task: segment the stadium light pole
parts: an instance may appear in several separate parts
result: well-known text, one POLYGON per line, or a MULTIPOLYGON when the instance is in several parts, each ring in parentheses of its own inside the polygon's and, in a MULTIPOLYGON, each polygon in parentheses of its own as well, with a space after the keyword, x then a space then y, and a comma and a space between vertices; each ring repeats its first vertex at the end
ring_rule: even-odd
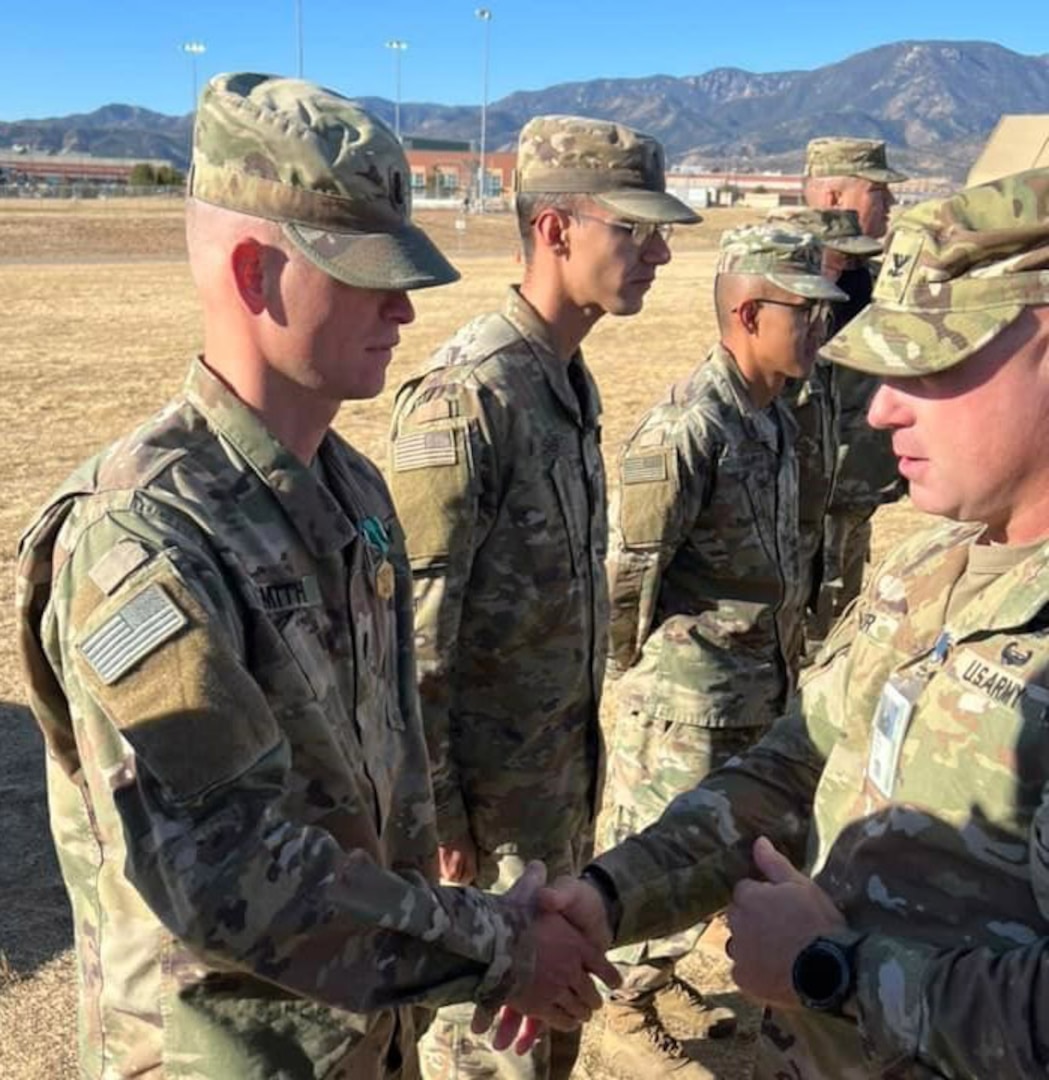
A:
POLYGON ((192 41, 181 44, 181 51, 189 56, 191 61, 192 95, 191 115, 195 113, 197 106, 197 57, 206 53, 206 46, 202 42, 196 41, 192 41))
POLYGON ((199 41, 184 42, 180 47, 181 51, 190 58, 191 66, 192 92, 192 99, 190 115, 188 160, 191 165, 193 154, 193 134, 195 114, 197 110, 197 58, 206 52, 206 45, 199 41))
POLYGON ((401 137, 400 118, 401 94, 401 60, 402 54, 408 47, 408 42, 397 39, 392 39, 385 42, 385 47, 393 51, 395 66, 395 135, 399 141, 401 137))
POLYGON ((296 0, 295 6, 296 10, 297 55, 297 71, 299 80, 303 78, 304 65, 303 64, 303 21, 302 0, 296 0))
POLYGON ((475 16, 483 22, 484 26, 483 49, 483 67, 480 148, 480 160, 478 182, 478 212, 485 213, 486 171, 486 120, 489 74, 489 54, 490 24, 492 17, 491 9, 480 7, 475 10, 475 16))

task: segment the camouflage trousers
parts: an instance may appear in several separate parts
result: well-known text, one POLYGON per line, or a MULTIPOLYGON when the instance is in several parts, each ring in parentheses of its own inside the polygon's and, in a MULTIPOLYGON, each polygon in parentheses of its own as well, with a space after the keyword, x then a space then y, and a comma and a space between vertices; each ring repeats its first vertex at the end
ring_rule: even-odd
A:
MULTIPOLYGON (((599 850, 605 850, 653 823, 675 797, 691 789, 713 770, 752 745, 765 733, 767 727, 717 728, 654 719, 642 713, 633 699, 621 703, 609 759, 608 798, 599 828, 599 850)), ((701 924, 673 935, 619 947, 608 954, 623 978, 623 985, 611 995, 613 1001, 641 1003, 671 981, 677 961, 691 952, 706 924, 701 924)))
POLYGON ((824 526, 823 578, 815 614, 809 622, 807 637, 812 645, 818 646, 850 603, 860 593, 865 569, 870 557, 873 507, 832 513, 826 516, 824 526))
MULTIPOLYGON (((552 1031, 542 1037, 530 1053, 520 1056, 511 1049, 499 1053, 491 1047, 487 1035, 477 1036, 469 1030, 474 1006, 470 1003, 439 1008, 430 1027, 419 1043, 421 1069, 424 1080, 568 1080, 579 1052, 581 1030, 570 1032, 552 1031)), ((507 891, 524 871, 525 861, 515 854, 479 852, 478 887, 498 893, 507 891)), ((563 874, 577 874, 593 856, 593 838, 589 834, 578 838, 571 850, 544 859, 550 881, 563 874)))

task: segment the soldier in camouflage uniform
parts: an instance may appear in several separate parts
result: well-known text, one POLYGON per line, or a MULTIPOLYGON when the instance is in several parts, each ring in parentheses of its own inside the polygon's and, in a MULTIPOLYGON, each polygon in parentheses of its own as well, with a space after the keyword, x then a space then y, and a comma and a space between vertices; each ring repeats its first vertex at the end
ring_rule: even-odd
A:
POLYGON ((246 74, 219 76, 205 88, 197 114, 186 221, 190 266, 204 309, 205 354, 192 365, 182 394, 146 424, 83 466, 49 502, 24 537, 19 552, 20 647, 33 711, 45 735, 52 828, 73 911, 79 967, 81 1076, 201 1080, 417 1077, 416 1037, 428 1012, 411 1004, 549 997, 558 1024, 585 1018, 596 994, 575 962, 544 987, 562 948, 582 959, 595 952, 568 924, 532 917, 525 888, 509 898, 435 885, 434 809, 414 680, 410 577, 401 534, 384 482, 372 464, 327 428, 341 400, 378 394, 401 326, 414 316, 405 290, 452 282, 458 275, 410 218, 408 166, 392 132, 344 98, 298 80, 246 74))
MULTIPOLYGON (((824 525, 829 506, 837 464, 839 441, 838 368, 826 361, 818 358, 808 378, 788 381, 781 398, 790 409, 798 428, 796 444, 799 478, 799 529, 802 564, 808 575, 807 592, 809 608, 808 636, 820 642, 825 633, 819 616, 819 600, 822 590, 824 525)), ((771 210, 767 216, 769 222, 789 229, 812 232, 823 245, 822 269, 825 276, 836 282, 845 267, 859 265, 882 250, 880 242, 862 234, 855 210, 817 210, 805 207, 783 207, 771 210)), ((832 327, 838 320, 836 304, 831 315, 832 327)))
MULTIPOLYGON (((665 191, 663 151, 655 139, 611 122, 562 115, 531 120, 521 132, 517 168, 517 210, 526 260, 524 282, 511 290, 502 313, 485 314, 466 325, 398 393, 392 425, 391 486, 404 525, 415 584, 420 696, 433 770, 443 877, 502 890, 515 880, 527 859, 543 859, 552 873, 577 872, 590 856, 601 759, 598 713, 607 623, 605 480, 599 442, 599 394, 579 349, 585 336, 601 316, 638 313, 658 269, 671 259, 667 241, 671 223, 698 220, 692 210, 665 191)), ((568 1076, 576 1053, 573 1039, 556 1039, 523 1060, 493 1054, 488 1045, 469 1038, 469 1009, 442 1012, 423 1042, 423 1067, 429 1077, 474 1076, 568 1076)))
POLYGON ((728 902, 735 978, 744 991, 773 1006, 764 1026, 756 1075, 760 1080, 965 1077, 1015 1080, 1046 1074, 1049 1023, 1045 1007, 1049 927, 1049 451, 1044 435, 1049 408, 1049 170, 1041 168, 920 205, 897 220, 870 307, 826 346, 825 356, 883 379, 871 407, 871 424, 889 430, 915 506, 950 519, 897 544, 802 679, 799 698, 761 743, 670 805, 660 821, 541 898, 600 937, 614 927, 617 941, 632 941, 689 925, 728 902))
MULTIPOLYGON (((865 418, 878 381, 867 374, 843 368, 834 374, 839 411, 839 443, 836 476, 825 525, 822 581, 810 630, 815 641, 820 641, 860 589, 865 566, 870 556, 871 519, 878 506, 899 499, 903 493, 887 433, 872 430, 865 418)), ((828 137, 811 140, 807 148, 805 170, 805 200, 811 208, 856 210, 863 235, 876 239, 884 237, 893 200, 890 185, 906 180, 906 176, 888 166, 883 141, 841 137, 828 137)), ((844 256, 837 259, 837 282, 850 298, 836 309, 832 331, 841 330, 870 300, 873 279, 866 259, 844 256)))
MULTIPOLYGON (((825 337, 830 302, 845 296, 821 275, 821 249, 812 235, 766 225, 733 230, 722 237, 714 294, 721 339, 703 362, 644 417, 621 453, 609 566, 612 612, 610 634, 612 671, 625 672, 617 683, 617 720, 610 762, 610 811, 602 830, 602 847, 611 847, 658 818, 669 802, 726 760, 757 741, 782 708, 796 670, 808 577, 801 556, 795 423, 779 396, 788 378, 805 378, 825 337)), ((612 954, 625 980, 608 1005, 603 1054, 631 1075, 708 1076, 663 1026, 670 1013, 685 1011, 695 1019, 699 995, 674 975, 675 963, 694 946, 702 928, 624 948, 612 954)), ((725 1012, 706 1017, 710 1034, 731 1033, 735 1019, 725 1012)))

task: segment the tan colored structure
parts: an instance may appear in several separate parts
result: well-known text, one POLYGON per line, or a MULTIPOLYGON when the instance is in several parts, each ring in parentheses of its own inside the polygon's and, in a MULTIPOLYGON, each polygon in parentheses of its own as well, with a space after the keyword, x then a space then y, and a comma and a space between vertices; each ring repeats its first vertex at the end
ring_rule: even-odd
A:
POLYGON ((1049 166, 1049 114, 1017 114, 1001 116, 968 175, 966 186, 971 187, 1033 168, 1049 166))

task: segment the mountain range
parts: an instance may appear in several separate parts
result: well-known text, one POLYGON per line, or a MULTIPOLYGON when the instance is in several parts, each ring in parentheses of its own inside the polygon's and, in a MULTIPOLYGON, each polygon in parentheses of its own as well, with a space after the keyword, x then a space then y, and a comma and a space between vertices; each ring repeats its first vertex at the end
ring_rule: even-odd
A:
MULTIPOLYGON (((881 46, 813 70, 762 74, 721 67, 696 76, 590 80, 512 94, 487 105, 487 145, 490 150, 512 147, 522 124, 538 113, 571 113, 616 119, 660 137, 672 164, 741 171, 800 170, 805 142, 816 135, 843 134, 881 138, 889 144, 891 161, 915 175, 939 174, 961 181, 1001 113, 1049 113, 1049 54, 1029 57, 988 42, 907 41, 881 46)), ((0 122, 0 149, 16 145, 54 152, 72 151, 138 159, 165 159, 185 168, 192 116, 167 116, 129 105, 113 104, 89 113, 49 119, 0 122)), ((401 131, 408 135, 476 141, 480 126, 480 107, 401 102, 401 131)), ((394 103, 384 98, 363 97, 360 102, 393 125, 394 103)))

